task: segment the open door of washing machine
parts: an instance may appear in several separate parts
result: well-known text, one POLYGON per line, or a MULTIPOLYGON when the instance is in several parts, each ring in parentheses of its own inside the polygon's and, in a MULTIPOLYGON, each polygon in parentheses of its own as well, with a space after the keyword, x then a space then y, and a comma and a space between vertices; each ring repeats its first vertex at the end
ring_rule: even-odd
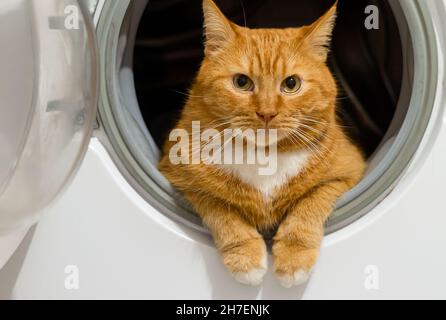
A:
POLYGON ((82 161, 88 145, 96 117, 98 84, 97 47, 93 24, 84 3, 76 0, 2 0, 0 4, 0 41, 2 49, 0 53, 0 252, 0 269, 6 253, 1 241, 16 230, 27 228, 37 220, 40 211, 47 206, 58 196, 75 174, 82 161))

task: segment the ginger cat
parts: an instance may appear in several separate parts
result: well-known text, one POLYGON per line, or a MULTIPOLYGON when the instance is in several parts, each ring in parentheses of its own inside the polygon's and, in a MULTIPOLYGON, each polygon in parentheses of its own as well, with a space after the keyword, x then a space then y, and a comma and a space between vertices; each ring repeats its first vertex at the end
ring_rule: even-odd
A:
MULTIPOLYGON (((330 215, 337 199, 356 184, 362 177, 365 165, 362 154, 349 140, 338 125, 335 110, 338 90, 335 81, 326 63, 332 33, 336 17, 336 4, 323 16, 310 26, 284 29, 251 29, 239 26, 229 21, 211 0, 203 0, 206 36, 205 57, 176 128, 190 131, 192 121, 199 121, 202 129, 254 129, 264 128, 277 131, 277 139, 269 139, 265 147, 277 149, 277 169, 274 174, 262 176, 255 170, 259 164, 219 165, 202 162, 194 164, 173 164, 169 156, 174 141, 167 141, 159 169, 178 190, 187 198, 210 231, 226 267, 239 282, 252 285, 260 284, 267 270, 267 248, 261 232, 277 230, 273 239, 274 270, 282 285, 288 287, 304 283, 308 278, 318 256, 324 233, 324 223, 330 215)), ((245 139, 242 145, 256 144, 256 140, 245 139)), ((188 155, 196 151, 195 145, 188 155)))

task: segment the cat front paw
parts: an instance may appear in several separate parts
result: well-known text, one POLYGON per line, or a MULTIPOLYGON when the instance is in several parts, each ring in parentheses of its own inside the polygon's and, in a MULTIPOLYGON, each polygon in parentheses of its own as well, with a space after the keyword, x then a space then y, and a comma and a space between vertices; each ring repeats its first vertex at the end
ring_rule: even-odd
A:
POLYGON ((305 283, 309 280, 312 270, 316 262, 319 253, 319 249, 304 249, 300 246, 284 242, 285 241, 278 241, 274 244, 273 249, 274 265, 275 273, 280 282, 283 287, 288 288, 301 285, 305 283))
POLYGON ((239 282, 246 285, 256 286, 261 284, 267 271, 267 253, 266 246, 263 239, 251 239, 240 244, 230 246, 225 250, 222 251, 222 255, 223 261, 226 267, 235 279, 239 282))

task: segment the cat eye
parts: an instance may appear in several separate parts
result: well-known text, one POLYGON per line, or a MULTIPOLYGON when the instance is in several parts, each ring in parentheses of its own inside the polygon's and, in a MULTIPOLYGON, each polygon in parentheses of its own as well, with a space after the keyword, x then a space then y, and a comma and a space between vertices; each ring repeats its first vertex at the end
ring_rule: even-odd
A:
POLYGON ((301 87, 301 81, 299 77, 295 76, 290 76, 283 81, 281 87, 281 91, 288 94, 292 94, 297 92, 301 87))
POLYGON ((252 80, 247 76, 242 74, 238 74, 234 76, 233 82, 235 87, 243 91, 253 91, 254 89, 254 84, 252 80))

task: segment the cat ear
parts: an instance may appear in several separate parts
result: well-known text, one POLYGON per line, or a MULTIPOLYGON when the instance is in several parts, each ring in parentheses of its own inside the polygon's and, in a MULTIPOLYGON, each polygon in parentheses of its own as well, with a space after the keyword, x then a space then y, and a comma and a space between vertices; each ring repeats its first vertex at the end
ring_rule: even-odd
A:
POLYGON ((321 16, 318 20, 308 27, 308 30, 304 40, 305 42, 316 56, 325 62, 329 52, 329 48, 336 19, 337 15, 337 6, 338 0, 322 17, 321 16))
POLYGON ((212 0, 203 0, 204 24, 206 40, 205 47, 206 54, 215 54, 221 51, 235 36, 235 32, 231 25, 231 23, 224 15, 217 6, 212 0))

